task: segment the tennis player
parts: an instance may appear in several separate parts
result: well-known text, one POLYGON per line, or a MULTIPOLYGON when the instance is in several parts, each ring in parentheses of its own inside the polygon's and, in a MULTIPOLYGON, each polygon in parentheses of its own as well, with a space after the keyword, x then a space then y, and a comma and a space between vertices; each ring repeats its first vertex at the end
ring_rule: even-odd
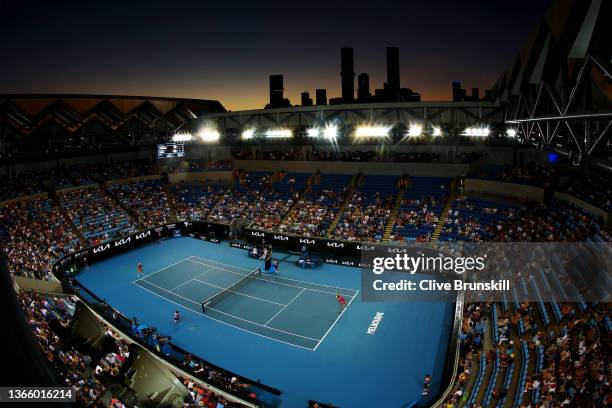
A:
POLYGON ((175 325, 180 319, 180 315, 178 310, 174 312, 173 318, 175 325))
POLYGON ((344 308, 348 307, 346 300, 342 294, 336 293, 336 298, 339 304, 339 312, 341 312, 344 308))
POLYGON ((273 262, 274 272, 275 274, 279 274, 279 262, 280 261, 276 260, 273 262))
POLYGON ((137 265, 137 276, 138 278, 142 278, 144 276, 143 267, 142 263, 139 262, 137 265))

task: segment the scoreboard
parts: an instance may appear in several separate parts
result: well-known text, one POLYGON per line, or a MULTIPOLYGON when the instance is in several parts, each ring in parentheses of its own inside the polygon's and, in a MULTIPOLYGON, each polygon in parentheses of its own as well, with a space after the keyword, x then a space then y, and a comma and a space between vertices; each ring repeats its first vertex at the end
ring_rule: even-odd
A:
POLYGON ((169 158, 184 157, 185 155, 184 144, 174 143, 166 143, 162 144, 158 144, 158 158, 169 158))

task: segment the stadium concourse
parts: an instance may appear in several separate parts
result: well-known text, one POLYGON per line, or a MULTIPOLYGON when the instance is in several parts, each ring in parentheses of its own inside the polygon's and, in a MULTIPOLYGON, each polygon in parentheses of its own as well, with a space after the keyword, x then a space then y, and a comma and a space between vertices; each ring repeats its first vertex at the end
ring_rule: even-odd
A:
MULTIPOLYGON (((463 194, 460 179, 404 175, 393 176, 274 171, 269 172, 233 169, 230 161, 183 160, 170 166, 146 160, 134 160, 25 171, 3 180, 0 213, 0 238, 11 276, 53 281, 51 268, 55 260, 80 249, 100 245, 128 234, 174 221, 210 221, 228 223, 237 218, 248 219, 254 228, 315 237, 324 237, 365 242, 458 241, 611 242, 610 232, 598 215, 565 200, 550 198, 540 203, 463 194), (231 174, 224 182, 199 181, 169 182, 168 174, 208 173, 231 174)), ((612 404, 610 361, 612 323, 609 303, 564 303, 513 302, 466 303, 463 312, 458 369, 447 394, 440 364, 434 374, 435 395, 444 395, 446 407, 606 406, 612 404)), ((102 403, 131 404, 140 397, 123 379, 135 347, 130 335, 166 355, 178 354, 134 321, 126 330, 128 338, 106 325, 107 346, 102 353, 76 340, 73 318, 80 302, 77 297, 55 296, 21 290, 18 295, 22 308, 49 362, 55 366, 85 405, 102 403)), ((593 172, 584 178, 565 178, 547 166, 491 166, 466 176, 472 179, 482 179, 549 188, 570 195, 605 211, 611 210, 610 177, 593 172)), ((226 400, 225 391, 251 402, 263 395, 251 391, 253 383, 219 367, 214 366, 183 350, 175 364, 184 371, 175 373, 185 391, 183 402, 188 405, 240 404, 226 400), (193 378, 202 378, 201 386, 193 378)), ((132 293, 116 288, 116 293, 127 295, 120 300, 94 266, 84 272, 84 280, 95 286, 114 313, 139 311, 139 316, 163 327, 163 318, 133 305, 132 293)), ((181 342, 182 347, 193 345, 192 353, 219 361, 229 361, 234 371, 256 377, 268 370, 223 358, 224 348, 195 346, 195 340, 181 342)), ((407 386, 403 401, 433 402, 419 395, 418 385, 407 386)), ((227 247, 216 255, 229 262, 238 250, 227 247)), ((426 369, 407 365, 408 376, 423 376, 426 369)), ((135 280, 135 256, 130 256, 129 281, 135 280)), ((333 396, 321 392, 306 399, 332 400, 333 396)), ((310 380, 297 382, 307 396, 310 380)), ((220 267, 201 261, 213 269, 220 267)))

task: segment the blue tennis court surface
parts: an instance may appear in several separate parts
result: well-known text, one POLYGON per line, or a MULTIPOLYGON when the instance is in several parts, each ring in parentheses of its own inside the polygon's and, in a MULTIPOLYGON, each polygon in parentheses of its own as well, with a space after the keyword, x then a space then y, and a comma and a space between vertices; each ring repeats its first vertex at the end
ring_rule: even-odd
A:
POLYGON ((263 275, 238 286, 232 293, 217 300, 203 314, 200 302, 233 285, 264 262, 247 257, 247 251, 185 237, 151 243, 95 264, 79 274, 79 281, 126 315, 156 328, 161 333, 172 336, 173 343, 213 363, 251 379, 260 381, 281 390, 281 408, 306 407, 308 399, 330 402, 342 408, 377 407, 401 407, 421 398, 424 374, 432 374, 431 397, 440 388, 454 311, 452 304, 428 302, 378 303, 360 302, 360 269, 327 264, 314 269, 302 269, 295 265, 295 256, 274 252, 274 258, 280 261, 280 275, 263 275), (341 315, 335 297, 336 290, 343 294, 351 305, 341 315), (368 329, 377 313, 384 314, 374 334, 367 334, 368 329), (145 276, 140 280, 135 269, 138 262, 143 262, 145 276), (183 318, 175 325, 172 316, 177 309, 183 318))
POLYGON ((245 331, 294 346, 315 350, 347 309, 339 310, 336 293, 342 294, 350 305, 359 290, 341 288, 302 281, 275 275, 266 274, 208 259, 191 256, 133 282, 138 286, 171 302, 207 317, 245 331), (222 295, 214 304, 203 309, 202 305, 206 300, 222 295))

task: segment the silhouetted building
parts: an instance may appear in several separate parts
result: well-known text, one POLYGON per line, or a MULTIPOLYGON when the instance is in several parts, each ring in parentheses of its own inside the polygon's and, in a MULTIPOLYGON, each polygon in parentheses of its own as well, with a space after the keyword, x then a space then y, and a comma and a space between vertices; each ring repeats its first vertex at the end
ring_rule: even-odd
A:
POLYGON ((342 47, 341 50, 341 72, 342 98, 345 103, 350 103, 354 101, 354 76, 353 53, 353 49, 348 47, 342 47))
POLYGON ((421 95, 419 93, 413 92, 413 90, 409 88, 400 88, 399 91, 399 102, 420 102, 421 99, 421 95))
POLYGON ((342 97, 336 97, 334 98, 329 99, 329 104, 332 105, 339 105, 345 103, 342 97))
POLYGON ((316 105, 327 105, 326 89, 316 89, 316 105))
POLYGON ((472 92, 471 99, 474 101, 478 101, 480 100, 479 93, 479 88, 475 87, 472 88, 472 92))
POLYGON ((313 102, 313 100, 309 97, 309 93, 306 91, 305 91, 301 93, 301 105, 304 106, 312 106, 313 102))
POLYGON ((360 102, 363 102, 368 100, 370 96, 369 85, 369 75, 366 73, 362 73, 358 75, 358 84, 357 97, 360 102))
POLYGON ((493 92, 490 88, 489 90, 485 90, 485 93, 484 100, 489 101, 493 101, 493 92))
POLYGON ((461 87, 461 82, 457 81, 452 82, 453 96, 453 101, 463 101, 467 100, 467 94, 465 89, 461 87))
POLYGON ((386 50, 387 74, 387 78, 386 87, 388 96, 387 101, 394 102, 399 100, 400 78, 399 61, 399 49, 396 47, 387 47, 386 50))
POLYGON ((283 107, 284 103, 284 98, 283 94, 284 90, 283 85, 283 75, 270 75, 269 79, 270 87, 270 98, 269 107, 274 108, 283 107))

